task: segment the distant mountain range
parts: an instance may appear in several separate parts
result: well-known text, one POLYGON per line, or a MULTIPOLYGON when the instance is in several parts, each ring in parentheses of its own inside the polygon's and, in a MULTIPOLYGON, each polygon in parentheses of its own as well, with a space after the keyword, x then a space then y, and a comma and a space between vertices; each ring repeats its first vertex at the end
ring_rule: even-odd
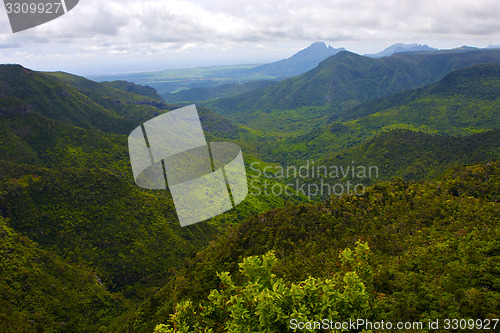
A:
MULTIPOLYGON (((250 82, 261 81, 262 85, 266 85, 264 81, 280 81, 284 79, 297 76, 315 68, 320 62, 345 50, 343 47, 335 48, 328 46, 323 42, 318 41, 288 58, 268 64, 256 65, 225 66, 181 69, 142 73, 93 76, 91 80, 102 81, 128 81, 155 88, 164 100, 171 103, 193 102, 204 101, 211 99, 228 97, 249 91, 258 84, 252 85, 246 85, 250 82)), ((387 57, 399 53, 412 53, 435 52, 440 51, 426 45, 397 43, 378 53, 365 55, 365 56, 375 58, 387 57)), ((472 49, 476 48, 461 47, 453 51, 472 49)), ((488 48, 495 48, 493 45, 488 48)))
POLYGON ((400 91, 419 87, 437 81, 453 70, 476 64, 500 61, 500 51, 496 50, 462 50, 416 53, 402 53, 380 58, 372 58, 345 51, 339 53, 323 61, 314 69, 299 76, 282 81, 273 85, 228 98, 219 99, 205 104, 209 107, 233 121, 256 127, 255 123, 268 118, 270 123, 282 124, 278 117, 280 111, 295 110, 302 108, 316 108, 319 114, 330 115, 343 110, 347 110, 363 102, 390 95, 400 91), (276 116, 273 120, 272 115, 276 116))
POLYGON ((314 68, 323 60, 340 52, 346 50, 343 48, 335 48, 328 46, 323 42, 315 42, 308 47, 300 51, 289 58, 268 64, 261 65, 253 68, 232 71, 232 75, 239 78, 239 83, 225 83, 221 85, 213 87, 198 86, 183 90, 173 93, 163 92, 162 96, 168 103, 191 102, 207 101, 207 100, 232 96, 270 85, 275 81, 279 81, 291 77, 299 75, 314 68), (267 80, 261 80, 258 78, 267 78, 267 80))
POLYGON ((332 46, 328 46, 328 48, 324 42, 315 42, 308 47, 300 51, 289 58, 272 63, 263 65, 247 70, 248 73, 279 77, 287 77, 299 75, 316 67, 323 60, 340 52, 346 50, 343 48, 333 48, 332 46))
POLYGON ((429 52, 438 51, 438 49, 432 48, 426 45, 416 44, 408 44, 399 43, 392 45, 380 52, 373 54, 365 54, 365 56, 376 58, 385 57, 390 56, 397 53, 408 52, 429 52))
POLYGON ((98 81, 129 81, 155 88, 167 102, 197 101, 223 97, 228 97, 228 92, 232 92, 232 95, 248 91, 259 83, 244 85, 249 82, 260 81, 264 86, 266 81, 275 81, 299 75, 312 69, 325 59, 346 49, 342 48, 335 48, 328 46, 323 42, 316 42, 286 59, 267 64, 259 65, 225 66, 188 69, 183 69, 131 74, 94 76, 90 79, 98 81), (181 90, 188 90, 179 94, 173 95, 181 90), (217 88, 215 89, 203 89, 205 88, 217 88))

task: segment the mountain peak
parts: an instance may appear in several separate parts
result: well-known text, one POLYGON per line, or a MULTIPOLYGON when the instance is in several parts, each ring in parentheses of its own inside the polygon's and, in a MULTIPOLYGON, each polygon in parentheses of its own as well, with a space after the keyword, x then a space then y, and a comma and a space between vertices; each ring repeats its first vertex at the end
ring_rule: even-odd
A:
POLYGON ((319 47, 322 48, 327 48, 326 43, 322 41, 318 41, 311 44, 311 45, 306 48, 307 49, 319 47))
POLYGON ((466 45, 462 45, 464 46, 458 47, 452 50, 476 50, 479 48, 475 47, 466 45))
POLYGON ((327 47, 326 43, 321 41, 317 41, 288 58, 269 64, 259 66, 251 70, 252 72, 259 73, 264 73, 273 76, 294 76, 299 75, 312 69, 318 65, 319 63, 327 58, 345 50, 344 48, 334 48, 330 45, 327 47))
POLYGON ((424 45, 415 43, 411 44, 397 43, 388 47, 382 51, 378 53, 372 54, 366 54, 366 56, 376 58, 385 57, 390 56, 397 53, 406 52, 425 52, 438 51, 436 48, 432 48, 425 44, 424 45))
POLYGON ((302 58, 308 58, 312 61, 316 61, 318 58, 321 61, 340 52, 346 50, 343 48, 334 49, 330 44, 327 48, 326 42, 319 41, 313 43, 306 48, 298 52, 291 57, 283 60, 302 58))

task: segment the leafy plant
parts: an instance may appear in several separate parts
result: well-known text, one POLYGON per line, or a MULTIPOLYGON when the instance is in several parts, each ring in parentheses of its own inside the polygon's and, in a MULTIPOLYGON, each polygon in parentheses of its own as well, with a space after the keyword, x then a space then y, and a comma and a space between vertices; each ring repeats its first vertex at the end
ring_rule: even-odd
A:
POLYGON ((321 322, 324 317, 334 321, 367 317, 373 310, 374 296, 370 291, 372 272, 368 263, 370 252, 367 243, 358 242, 354 251, 346 249, 340 253, 339 257, 343 267, 341 272, 334 273, 332 277, 323 279, 310 277, 303 281, 293 283, 277 277, 272 271, 278 261, 274 252, 270 251, 262 256, 253 256, 246 258, 239 265, 243 280, 241 286, 235 283, 229 272, 218 273, 217 275, 221 281, 220 287, 211 291, 206 302, 195 304, 188 299, 178 304, 175 312, 171 317, 171 325, 160 324, 155 327, 155 333, 182 332, 272 332, 288 330, 291 321, 302 322, 321 322))

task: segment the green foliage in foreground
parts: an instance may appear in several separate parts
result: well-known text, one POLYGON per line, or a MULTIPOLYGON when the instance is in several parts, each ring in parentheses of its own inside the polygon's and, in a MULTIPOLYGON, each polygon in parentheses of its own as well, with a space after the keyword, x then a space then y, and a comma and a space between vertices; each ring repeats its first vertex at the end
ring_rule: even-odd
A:
POLYGON ((373 274, 373 284, 367 283, 366 288, 379 294, 381 298, 373 315, 374 320, 409 321, 451 318, 499 318, 500 299, 499 249, 500 239, 500 162, 449 169, 441 179, 419 183, 411 183, 399 179, 369 187, 364 195, 335 197, 323 203, 292 206, 270 211, 245 221, 232 229, 187 263, 185 267, 169 280, 165 287, 146 301, 129 321, 128 332, 152 331, 158 323, 172 324, 172 317, 181 302, 188 300, 195 306, 203 303, 220 282, 216 272, 227 271, 244 288, 244 279, 238 276, 238 263, 247 257, 264 254, 272 250, 280 260, 276 264, 274 273, 283 280, 297 283, 309 278, 326 279, 342 271, 342 264, 338 257, 339 252, 348 247, 353 248, 356 241, 361 239, 369 244, 373 254, 370 264, 373 274))
POLYGON ((370 252, 367 244, 358 242, 354 252, 347 248, 339 256, 342 266, 342 272, 336 272, 332 277, 323 279, 311 277, 296 283, 287 281, 276 276, 272 271, 278 261, 274 252, 270 251, 261 257, 255 256, 246 258, 239 265, 239 270, 244 279, 241 285, 235 283, 229 272, 218 273, 221 283, 220 288, 211 291, 207 301, 196 305, 188 300, 178 304, 175 312, 171 317, 174 326, 160 324, 155 329, 155 333, 184 332, 262 332, 287 331, 290 320, 294 319, 301 322, 320 322, 324 317, 336 321, 369 317, 373 311, 374 294, 367 290, 366 285, 371 286, 372 272, 368 262, 370 252))

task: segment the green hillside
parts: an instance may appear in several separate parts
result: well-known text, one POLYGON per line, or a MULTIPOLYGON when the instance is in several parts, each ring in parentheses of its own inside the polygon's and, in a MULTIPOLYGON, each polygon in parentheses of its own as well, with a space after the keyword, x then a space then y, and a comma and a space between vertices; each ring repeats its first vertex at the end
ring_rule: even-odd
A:
MULTIPOLYGON (((283 179, 282 183, 289 184, 291 188, 301 190, 312 200, 324 200, 333 195, 340 195, 347 192, 352 192, 362 193, 367 186, 399 177, 408 181, 437 178, 445 169, 455 166, 470 164, 486 163, 500 158, 500 130, 496 129, 463 136, 455 136, 432 134, 404 129, 399 129, 380 133, 363 143, 337 153, 331 157, 325 157, 317 159, 310 159, 294 163, 284 163, 269 167, 264 174, 251 170, 252 175, 261 175, 268 180, 283 179), (301 173, 299 168, 306 168, 301 173), (292 170, 299 170, 298 174, 292 170)), ((265 192, 261 187, 255 186, 255 193, 265 192)))
POLYGON ((479 50, 466 52, 444 52, 397 54, 390 57, 375 59, 344 51, 321 62, 316 68, 297 77, 289 79, 271 86, 229 98, 217 100, 206 104, 211 108, 232 120, 260 130, 266 130, 271 133, 277 132, 285 136, 287 132, 300 133, 302 128, 294 126, 293 120, 298 117, 301 121, 295 124, 301 126, 302 122, 347 110, 364 102, 391 95, 400 91, 416 88, 439 80, 451 71, 475 64, 500 61, 500 51, 479 50), (275 123, 291 125, 285 128, 273 127, 275 123))
POLYGON ((482 163, 500 158, 500 129, 497 129, 464 136, 451 136, 431 134, 409 130, 392 130, 380 134, 360 145, 354 147, 329 159, 323 159, 317 164, 344 166, 352 165, 353 160, 356 165, 371 166, 377 166, 379 178, 370 180, 388 180, 398 176, 406 180, 429 179, 437 177, 447 168, 453 165, 458 165, 482 163))
POLYGON ((160 194, 146 193, 112 173, 102 169, 75 169, 59 168, 51 170, 39 167, 20 166, 2 161, 0 165, 2 173, 0 203, 0 211, 7 217, 15 230, 35 241, 44 248, 55 252, 74 263, 86 264, 94 270, 109 290, 125 292, 127 296, 138 296, 148 288, 160 285, 159 276, 165 274, 191 252, 202 247, 217 230, 205 224, 196 225, 190 228, 181 228, 178 224, 171 197, 160 194))
MULTIPOLYGON (((82 77, 61 72, 53 73, 40 73, 31 71, 17 65, 0 65, 0 84, 0 100, 0 147, 1 159, 45 165, 99 167, 109 168, 129 176, 129 166, 126 136, 140 123, 177 107, 142 95, 131 93, 89 80, 82 77), (59 96, 61 91, 67 92, 63 97, 59 96)), ((260 140, 251 133, 236 126, 207 108, 198 107, 200 119, 209 141, 231 140, 246 146, 246 154, 259 150, 245 143, 260 140)))
MULTIPOLYGON (((132 92, 126 92, 127 88, 119 80, 116 84, 98 83, 79 76, 73 75, 66 73, 58 72, 46 74, 77 89, 87 97, 100 106, 116 114, 119 118, 123 117, 129 122, 134 123, 130 130, 123 133, 128 135, 132 129, 139 125, 139 123, 150 119, 160 114, 181 106, 167 104, 160 100, 153 99, 136 93, 146 91, 148 95, 152 92, 146 87, 135 85, 132 92)), ((255 155, 259 151, 258 142, 262 140, 258 133, 252 132, 237 126, 208 108, 198 106, 198 110, 201 123, 209 141, 213 141, 228 140, 236 142, 244 147, 246 152, 255 155)), ((59 120, 56 116, 54 119, 59 120)))
POLYGON ((144 86, 138 85, 132 82, 118 80, 116 81, 106 82, 102 82, 102 83, 114 88, 115 88, 136 94, 145 96, 162 102, 162 98, 154 88, 148 86, 144 86))
MULTIPOLYGON (((87 79, 83 77, 61 72, 45 73, 45 75, 76 88, 88 98, 98 105, 110 110, 119 117, 123 117, 130 120, 134 120, 138 123, 149 119, 159 114, 159 109, 164 110, 170 110, 174 108, 173 106, 164 104, 161 100, 157 100, 143 95, 130 92, 104 84, 98 83, 87 79)), ((123 133, 128 134, 129 132, 123 133)))
POLYGON ((85 128, 102 130, 115 133, 126 133, 133 128, 134 121, 122 117, 117 113, 98 104, 93 101, 75 87, 54 79, 47 75, 42 73, 35 72, 18 65, 0 65, 0 96, 16 98, 31 106, 38 113, 48 118, 55 119, 63 123, 74 126, 85 128))
POLYGON ((0 332, 103 332, 112 320, 121 314, 127 306, 125 300, 118 294, 113 294, 100 285, 96 274, 91 270, 71 264, 63 260, 57 254, 42 249, 38 244, 14 231, 6 220, 0 215, 0 270, 2 278, 0 282, 0 332))
MULTIPOLYGON (((450 73, 434 84, 417 89, 396 94, 392 96, 367 102, 357 107, 329 116, 329 121, 345 121, 358 119, 390 109, 394 109, 405 106, 405 104, 419 105, 420 109, 418 110, 421 114, 425 108, 434 109, 430 101, 435 100, 435 104, 439 105, 458 98, 462 104, 468 99, 478 100, 483 99, 487 102, 496 100, 498 96, 498 92, 500 71, 500 62, 488 64, 481 64, 454 71, 450 73)), ((448 123, 444 123, 447 119, 437 119, 440 124, 447 125, 451 125, 448 123)), ((409 116, 410 111, 404 114, 404 116, 409 116)))
POLYGON ((500 122, 500 97, 498 93, 500 89, 500 63, 493 63, 474 66, 452 72, 436 83, 418 89, 397 94, 393 96, 365 103, 341 114, 323 120, 328 124, 301 135, 280 141, 270 152, 277 160, 286 161, 300 159, 330 157, 360 143, 382 131, 393 129, 409 129, 444 135, 461 135, 499 128, 500 122))
POLYGON ((7 113, 6 108, 0 109, 0 152, 1 160, 6 160, 18 163, 41 165, 48 167, 54 166, 77 167, 103 167, 119 173, 127 172, 123 176, 127 178, 131 178, 131 172, 128 171, 128 156, 126 139, 124 135, 107 134, 103 132, 73 127, 44 117, 25 104, 21 104, 17 107, 11 107, 7 113), (28 112, 23 112, 26 107, 28 112))
MULTIPOLYGON (((244 282, 244 276, 238 272, 239 263, 250 256, 262 255, 272 250, 278 259, 272 272, 289 283, 303 281, 311 277, 319 279, 332 278, 330 288, 337 291, 334 278, 345 269, 338 254, 345 248, 353 248, 358 239, 368 243, 372 254, 362 260, 370 266, 364 269, 363 287, 369 292, 366 300, 370 306, 362 314, 373 321, 426 321, 430 318, 498 318, 500 296, 498 292, 498 251, 500 204, 499 180, 500 173, 497 162, 453 169, 437 180, 423 183, 410 183, 400 180, 379 184, 369 188, 363 196, 346 196, 311 205, 292 206, 267 212, 243 222, 188 262, 162 290, 151 297, 129 321, 128 331, 135 332, 151 331, 158 323, 172 324, 171 318, 192 327, 197 323, 210 323, 215 332, 223 332, 232 321, 229 315, 233 310, 242 313, 251 309, 251 302, 237 302, 242 293, 234 294, 231 304, 239 303, 239 308, 220 307, 219 312, 212 313, 202 310, 210 308, 209 293, 224 293, 217 272, 229 272, 237 284, 244 282), (172 310, 188 299, 192 308, 172 310)), ((298 317, 300 313, 292 313, 284 302, 269 296, 268 314, 257 331, 275 331, 291 318, 298 317)), ((308 320, 320 320, 320 314, 325 308, 320 307, 309 315, 308 320)), ((243 316, 238 327, 251 324, 253 316, 243 316)), ((257 297, 255 286, 246 297, 257 297)), ((303 300, 304 311, 310 304, 303 300)), ((269 285, 268 294, 272 294, 273 287, 269 285)), ((331 303, 320 303, 328 309, 331 303)))

